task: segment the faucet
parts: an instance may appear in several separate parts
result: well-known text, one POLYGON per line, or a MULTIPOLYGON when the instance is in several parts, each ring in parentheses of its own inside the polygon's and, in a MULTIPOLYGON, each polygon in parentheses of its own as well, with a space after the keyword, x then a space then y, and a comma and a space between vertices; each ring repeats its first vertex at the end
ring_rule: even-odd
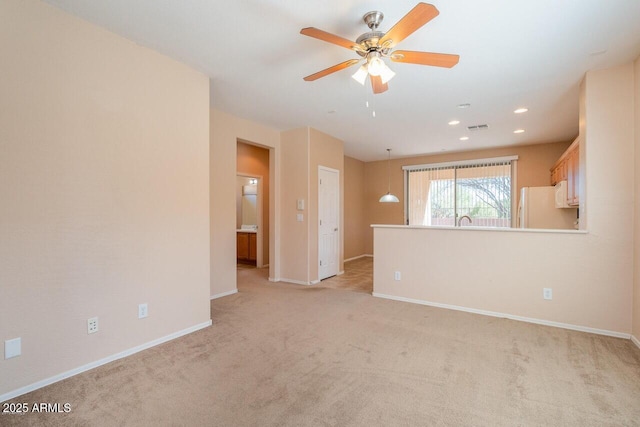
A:
POLYGON ((464 218, 468 219, 470 224, 472 223, 472 220, 470 216, 466 215, 462 216, 458 219, 458 226, 461 226, 461 222, 464 218))

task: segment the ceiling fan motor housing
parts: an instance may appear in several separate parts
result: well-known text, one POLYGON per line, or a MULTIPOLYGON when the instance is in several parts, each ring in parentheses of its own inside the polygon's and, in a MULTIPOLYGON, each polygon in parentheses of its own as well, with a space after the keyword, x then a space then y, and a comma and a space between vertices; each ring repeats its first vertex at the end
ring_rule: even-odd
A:
POLYGON ((378 11, 371 11, 366 13, 363 17, 363 19, 367 26, 374 32, 382 21, 384 17, 383 13, 378 11))
POLYGON ((378 45, 378 41, 384 36, 384 32, 377 31, 373 31, 362 34, 355 42, 362 47, 363 51, 357 51, 361 56, 365 56, 369 51, 376 50, 380 50, 378 45))
POLYGON ((379 45, 379 41, 386 33, 377 30, 384 17, 383 13, 378 11, 370 11, 363 16, 363 20, 370 29, 371 31, 363 34, 355 41, 363 50, 355 50, 361 57, 366 57, 368 53, 375 51, 385 56, 388 55, 390 49, 379 45))

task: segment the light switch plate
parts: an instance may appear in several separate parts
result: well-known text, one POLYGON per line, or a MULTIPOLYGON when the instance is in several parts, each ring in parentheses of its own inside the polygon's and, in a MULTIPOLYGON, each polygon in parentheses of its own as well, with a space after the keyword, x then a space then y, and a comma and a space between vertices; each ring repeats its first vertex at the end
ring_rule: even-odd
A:
POLYGON ((304 199, 297 199, 297 210, 304 210, 304 207, 305 203, 304 199))
POLYGON ((22 355, 21 354, 21 338, 20 337, 13 339, 5 341, 5 359, 8 359, 22 355))
POLYGON ((297 221, 299 222, 303 222, 303 214, 299 214, 301 213, 297 214, 297 221))

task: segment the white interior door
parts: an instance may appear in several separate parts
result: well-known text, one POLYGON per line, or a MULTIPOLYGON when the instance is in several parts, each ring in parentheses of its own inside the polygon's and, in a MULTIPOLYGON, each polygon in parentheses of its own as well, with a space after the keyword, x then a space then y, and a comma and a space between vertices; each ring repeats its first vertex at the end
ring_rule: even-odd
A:
POLYGON ((319 279, 322 280, 329 277, 337 275, 339 262, 339 171, 323 167, 319 167, 319 200, 318 205, 319 211, 319 279))

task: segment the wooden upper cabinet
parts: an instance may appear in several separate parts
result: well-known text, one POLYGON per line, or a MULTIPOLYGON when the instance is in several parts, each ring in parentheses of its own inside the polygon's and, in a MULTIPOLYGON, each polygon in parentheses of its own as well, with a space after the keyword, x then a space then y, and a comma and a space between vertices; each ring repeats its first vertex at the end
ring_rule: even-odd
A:
POLYGON ((555 185, 559 182, 565 180, 567 181, 567 204, 574 206, 579 204, 579 175, 580 141, 578 137, 560 157, 551 170, 551 185, 555 185))
POLYGON ((567 184, 568 188, 567 195, 567 203, 570 205, 578 205, 579 203, 579 145, 576 145, 572 151, 568 159, 567 166, 567 184))

